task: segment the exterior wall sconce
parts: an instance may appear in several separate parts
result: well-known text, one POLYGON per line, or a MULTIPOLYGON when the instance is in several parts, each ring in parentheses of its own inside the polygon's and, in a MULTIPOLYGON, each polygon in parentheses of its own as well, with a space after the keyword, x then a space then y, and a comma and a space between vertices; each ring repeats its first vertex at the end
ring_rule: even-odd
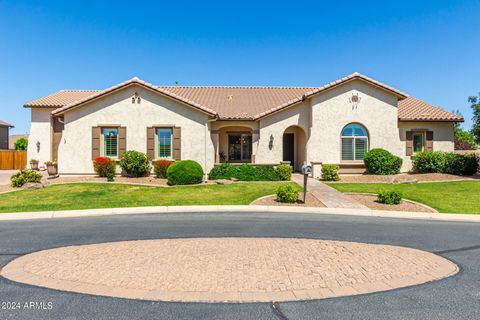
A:
POLYGON ((349 99, 349 101, 352 105, 352 110, 356 110, 361 99, 358 94, 359 93, 352 93, 352 95, 349 99))
POLYGON ((37 149, 37 153, 40 152, 40 144, 41 146, 40 141, 37 141, 36 145, 37 149))
POLYGON ((271 150, 273 149, 274 137, 271 133, 269 143, 269 149, 271 150))

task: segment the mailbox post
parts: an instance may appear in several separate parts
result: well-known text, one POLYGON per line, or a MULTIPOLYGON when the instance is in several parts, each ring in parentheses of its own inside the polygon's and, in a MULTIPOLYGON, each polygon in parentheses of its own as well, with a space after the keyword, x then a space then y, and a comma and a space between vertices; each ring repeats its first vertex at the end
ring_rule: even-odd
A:
POLYGON ((302 167, 302 173, 304 177, 304 191, 303 202, 306 203, 307 189, 308 176, 312 173, 312 166, 305 163, 302 167))

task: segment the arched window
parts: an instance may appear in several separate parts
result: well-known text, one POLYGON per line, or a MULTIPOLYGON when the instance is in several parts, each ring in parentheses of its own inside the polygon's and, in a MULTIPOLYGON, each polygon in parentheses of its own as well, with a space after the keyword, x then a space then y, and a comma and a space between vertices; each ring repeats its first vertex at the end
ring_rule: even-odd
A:
POLYGON ((342 157, 342 161, 359 161, 364 159, 364 155, 368 150, 368 134, 366 129, 362 125, 353 123, 348 125, 341 131, 342 157))

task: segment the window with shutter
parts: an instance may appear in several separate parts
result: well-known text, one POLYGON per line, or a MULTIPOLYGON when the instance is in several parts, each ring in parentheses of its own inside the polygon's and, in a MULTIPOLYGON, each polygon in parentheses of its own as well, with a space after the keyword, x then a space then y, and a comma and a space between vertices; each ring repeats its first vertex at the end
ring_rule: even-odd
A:
POLYGON ((360 161, 364 159, 364 155, 368 150, 368 134, 366 129, 362 126, 358 124, 349 124, 342 130, 341 137, 341 151, 342 153, 341 157, 342 161, 360 161))

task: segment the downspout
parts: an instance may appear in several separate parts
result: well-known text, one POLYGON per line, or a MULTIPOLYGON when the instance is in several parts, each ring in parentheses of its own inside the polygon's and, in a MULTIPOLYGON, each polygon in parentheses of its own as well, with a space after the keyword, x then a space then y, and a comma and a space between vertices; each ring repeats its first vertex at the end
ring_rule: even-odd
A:
POLYGON ((207 121, 205 123, 205 130, 204 157, 204 183, 207 183, 208 179, 207 166, 207 146, 208 128, 208 124, 217 120, 217 116, 214 117, 216 118, 211 119, 207 119, 207 121))

